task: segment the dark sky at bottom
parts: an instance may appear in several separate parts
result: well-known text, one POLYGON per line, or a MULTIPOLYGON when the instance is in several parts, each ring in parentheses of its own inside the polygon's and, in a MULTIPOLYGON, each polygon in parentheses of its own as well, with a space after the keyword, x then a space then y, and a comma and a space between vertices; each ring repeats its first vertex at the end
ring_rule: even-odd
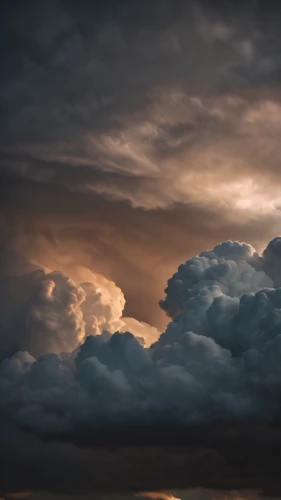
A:
MULTIPOLYGON (((275 497, 281 495, 280 461, 281 457, 281 427, 276 424, 214 424, 186 429, 136 429, 132 432, 127 430, 112 432, 99 437, 94 445, 78 448, 74 445, 49 443, 41 444, 34 438, 28 437, 16 430, 12 439, 11 432, 1 439, 3 446, 0 452, 1 476, 1 493, 3 497, 20 492, 31 492, 31 498, 44 498, 47 493, 53 498, 64 498, 60 495, 73 495, 104 498, 114 494, 118 498, 125 492, 128 497, 129 492, 181 490, 200 488, 214 491, 211 498, 225 494, 231 497, 233 491, 249 491, 254 495, 275 497), (18 450, 18 457, 14 458, 14 445, 18 450)), ((186 498, 197 499, 197 494, 188 493, 186 498)))

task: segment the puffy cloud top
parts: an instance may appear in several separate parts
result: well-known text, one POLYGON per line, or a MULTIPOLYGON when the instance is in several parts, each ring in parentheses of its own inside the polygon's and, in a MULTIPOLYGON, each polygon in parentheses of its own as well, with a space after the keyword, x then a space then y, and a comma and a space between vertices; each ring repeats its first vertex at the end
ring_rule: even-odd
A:
MULTIPOLYGON (((254 292, 266 287, 271 287, 273 284, 272 280, 266 275, 263 269, 262 260, 252 246, 243 243, 227 241, 217 246, 211 251, 205 251, 201 253, 199 257, 194 257, 185 263, 180 265, 178 270, 168 282, 168 286, 165 291, 166 295, 166 299, 160 302, 160 306, 173 318, 185 310, 188 301, 193 295, 197 295, 199 290, 206 286, 219 285, 219 292, 231 297, 241 297, 243 293, 254 292)), ((269 252, 267 248, 265 252, 269 252)))
POLYGON ((39 271, 20 278, 32 290, 19 317, 25 319, 22 345, 31 347, 30 354, 27 347, 3 360, 0 366, 0 407, 3 414, 24 428, 40 436, 77 441, 87 436, 90 441, 101 428, 106 429, 112 426, 176 424, 186 425, 216 419, 280 419, 281 371, 280 367, 281 347, 281 289, 279 285, 279 272, 281 265, 280 238, 271 241, 261 257, 250 245, 228 241, 187 261, 168 282, 165 300, 160 303, 173 319, 158 340, 152 327, 122 317, 123 301, 115 303, 94 283, 77 285, 60 272, 46 273, 39 271), (144 347, 145 336, 140 333, 145 330, 151 333, 151 339, 156 340, 150 347, 144 347), (126 330, 131 325, 137 337, 126 330), (125 332, 113 331, 115 326, 125 332))
POLYGON ((26 275, 9 277, 1 277, 1 306, 2 312, 0 321, 1 331, 0 352, 2 356, 17 348, 30 350, 31 354, 39 355, 46 352, 57 353, 72 350, 83 340, 85 333, 83 317, 80 307, 85 298, 85 294, 80 286, 75 284, 71 279, 59 271, 47 273, 39 269, 26 275))

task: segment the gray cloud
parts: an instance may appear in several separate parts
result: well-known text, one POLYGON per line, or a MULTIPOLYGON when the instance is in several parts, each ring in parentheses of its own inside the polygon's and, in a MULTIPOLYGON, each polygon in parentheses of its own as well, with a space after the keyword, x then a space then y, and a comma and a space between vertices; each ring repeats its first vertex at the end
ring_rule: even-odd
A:
MULTIPOLYGON (((184 263, 168 283, 167 298, 163 305, 175 318, 160 337, 149 349, 143 347, 131 333, 104 333, 95 336, 89 335, 79 349, 70 354, 62 354, 49 353, 34 359, 26 352, 19 352, 2 361, 0 381, 1 395, 1 407, 3 414, 20 426, 42 437, 72 440, 78 442, 86 437, 88 443, 95 439, 99 430, 131 426, 188 425, 208 421, 230 419, 278 420, 280 416, 278 397, 281 386, 279 365, 280 335, 280 290, 272 280, 277 273, 271 278, 264 272, 280 266, 279 237, 269 244, 263 256, 259 256, 250 245, 226 242, 184 263)), ((76 298, 77 289, 71 285, 71 299, 61 286, 70 283, 64 277, 55 274, 44 277, 43 284, 47 281, 48 286, 40 287, 38 293, 39 303, 35 301, 35 314, 39 310, 38 337, 40 333, 43 318, 44 334, 52 333, 53 324, 58 335, 64 337, 65 318, 77 326, 76 298), (70 307, 66 317, 64 307, 70 307), (59 304, 62 314, 56 313, 59 304)), ((84 287, 84 293, 89 293, 88 286, 84 287)), ((85 314, 84 322, 90 317, 85 314)))
POLYGON ((44 7, 34 3, 19 8, 18 16, 6 9, 4 15, 2 65, 1 93, 4 127, 1 142, 2 153, 1 170, 13 170, 15 174, 47 182, 61 183, 73 189, 99 193, 114 200, 125 200, 136 206, 148 209, 165 208, 177 203, 209 206, 224 205, 226 216, 233 217, 233 210, 242 209, 243 217, 253 217, 257 210, 269 212, 274 220, 279 200, 278 189, 274 188, 273 180, 279 177, 279 134, 280 94, 278 88, 280 68, 279 9, 269 9, 266 16, 262 4, 239 6, 216 4, 212 9, 203 2, 156 2, 149 6, 136 1, 112 3, 109 10, 98 4, 54 2, 47 13, 44 7), (22 10, 24 22, 18 23, 22 10))

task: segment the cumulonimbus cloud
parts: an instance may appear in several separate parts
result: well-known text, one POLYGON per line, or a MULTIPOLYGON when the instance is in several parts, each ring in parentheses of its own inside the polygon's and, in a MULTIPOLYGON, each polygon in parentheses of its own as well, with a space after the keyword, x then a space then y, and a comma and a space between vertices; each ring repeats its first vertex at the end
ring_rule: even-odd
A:
POLYGON ((134 334, 126 331, 126 326, 134 328, 134 319, 122 320, 122 299, 114 306, 108 293, 103 295, 97 284, 90 283, 78 285, 61 272, 48 273, 38 270, 16 278, 23 289, 15 301, 17 305, 16 324, 8 328, 8 319, 1 324, 2 350, 6 348, 4 338, 17 327, 14 339, 21 339, 20 350, 12 355, 5 354, 0 367, 0 406, 2 414, 17 424, 40 436, 78 441, 83 434, 92 439, 100 429, 125 426, 170 425, 186 425, 221 419, 244 420, 274 420, 280 418, 281 372, 280 366, 281 340, 281 291, 279 287, 281 266, 281 237, 270 242, 263 254, 259 255, 249 244, 227 241, 179 266, 178 270, 168 282, 165 300, 160 303, 173 319, 158 340, 153 330, 151 346, 139 337, 141 332, 152 327, 138 324, 134 334))

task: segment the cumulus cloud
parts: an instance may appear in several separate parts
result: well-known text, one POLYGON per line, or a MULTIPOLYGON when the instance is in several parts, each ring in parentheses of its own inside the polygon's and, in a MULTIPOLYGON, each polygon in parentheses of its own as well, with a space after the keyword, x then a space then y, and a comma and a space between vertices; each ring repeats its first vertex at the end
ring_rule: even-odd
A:
MULTIPOLYGON (((27 338, 23 342, 26 348, 37 354, 48 352, 61 352, 67 350, 73 350, 83 339, 85 334, 84 327, 83 316, 80 309, 80 305, 84 300, 85 296, 81 287, 77 286, 66 276, 59 272, 52 272, 35 279, 31 296, 25 307, 23 325, 25 326, 27 338)), ((20 320, 17 326, 20 328, 21 322, 20 320)))
POLYGON ((158 340, 160 333, 157 328, 152 326, 145 322, 139 321, 134 318, 126 317, 122 317, 122 325, 119 331, 124 332, 128 331, 132 333, 135 337, 139 339, 139 341, 147 347, 149 346, 157 340, 158 340))
POLYGON ((73 350, 84 337, 84 325, 82 313, 80 307, 85 295, 81 287, 77 285, 61 272, 46 273, 39 269, 28 274, 17 277, 1 277, 1 337, 0 344, 2 356, 14 350, 24 348, 36 355, 47 352, 59 352, 73 350))
POLYGON ((255 292, 265 287, 269 287, 273 284, 270 278, 265 273, 262 267, 260 258, 251 245, 243 244, 239 244, 238 242, 226 241, 208 252, 202 252, 199 257, 195 257, 180 265, 178 270, 168 282, 168 286, 165 291, 166 293, 166 300, 160 301, 160 305, 172 318, 185 310, 187 302, 193 294, 196 296, 199 290, 212 285, 219 285, 219 293, 232 297, 240 297, 243 293, 250 292, 255 292))
MULTIPOLYGON (((177 273, 169 280, 165 300, 161 304, 173 318, 162 335, 156 340, 156 332, 132 319, 119 318, 121 332, 101 331, 104 326, 110 324, 112 305, 102 303, 102 295, 95 284, 87 283, 79 286, 60 273, 43 274, 41 270, 31 274, 35 279, 35 288, 28 315, 31 335, 36 347, 40 344, 45 352, 38 357, 24 349, 3 360, 0 367, 0 407, 4 415, 20 426, 40 436, 77 441, 85 439, 92 441, 100 430, 132 426, 187 425, 217 420, 275 420, 280 418, 279 398, 281 389, 280 356, 281 299, 278 270, 281 266, 280 238, 275 238, 261 256, 249 244, 227 241, 181 265, 177 273), (59 353, 59 346, 64 345, 68 329, 70 341, 67 351, 59 353), (56 348, 52 350, 54 331, 58 337, 56 348), (155 341, 149 348, 144 345, 148 338, 155 341), (71 353, 72 334, 77 342, 71 353), (124 330, 130 327, 134 334, 124 330), (86 339, 81 342, 82 332, 86 339), (147 329, 147 336, 141 333, 147 329)), ((120 315, 120 302, 116 306, 120 315)))
POLYGON ((48 247, 50 255, 44 258, 40 242, 36 237, 29 241, 23 233, 13 232, 9 239, 2 245, 0 283, 1 310, 0 327, 1 331, 0 342, 0 359, 19 350, 26 350, 35 356, 46 353, 72 352, 81 344, 88 335, 100 335, 104 331, 112 334, 117 331, 132 331, 142 344, 148 346, 158 338, 160 333, 156 328, 132 318, 122 316, 125 304, 125 297, 120 288, 113 282, 85 267, 77 265, 74 258, 62 252, 57 255, 52 246, 48 247), (63 271, 50 270, 49 266, 62 265, 63 271), (40 263, 47 260, 48 268, 40 263), (65 274, 68 270, 71 276, 65 274))
POLYGON ((111 332, 118 330, 122 326, 121 318, 125 303, 125 299, 121 290, 112 282, 110 282, 104 278, 97 275, 94 283, 88 282, 80 284, 85 293, 85 299, 81 306, 81 308, 86 326, 86 334, 100 334, 104 330, 111 332))

